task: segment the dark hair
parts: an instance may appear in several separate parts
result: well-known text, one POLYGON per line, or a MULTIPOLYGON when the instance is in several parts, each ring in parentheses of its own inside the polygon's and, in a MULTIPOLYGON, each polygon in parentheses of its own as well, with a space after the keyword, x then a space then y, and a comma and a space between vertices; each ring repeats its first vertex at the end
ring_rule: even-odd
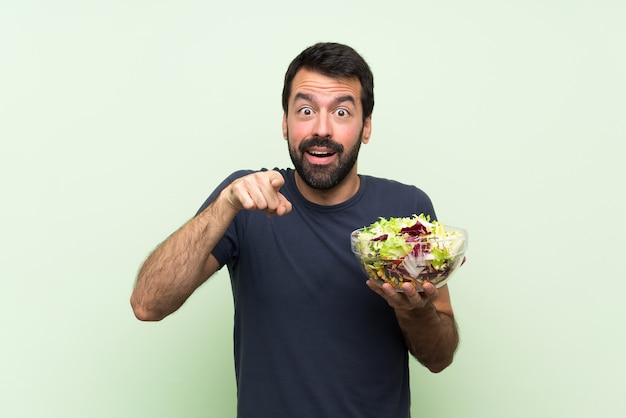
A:
POLYGON ((334 78, 357 78, 361 85, 361 101, 363 108, 363 121, 371 115, 374 107, 374 90, 373 75, 367 63, 352 47, 338 43, 317 43, 302 51, 290 64, 285 75, 282 97, 282 104, 285 114, 288 108, 288 102, 291 92, 292 82, 297 72, 304 68, 334 78))

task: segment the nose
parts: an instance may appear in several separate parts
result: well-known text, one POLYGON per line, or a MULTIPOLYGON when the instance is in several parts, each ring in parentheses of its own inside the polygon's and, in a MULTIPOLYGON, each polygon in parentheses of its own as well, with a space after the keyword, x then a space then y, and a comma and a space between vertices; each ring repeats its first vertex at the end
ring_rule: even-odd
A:
POLYGON ((315 131, 311 133, 315 136, 318 136, 324 138, 330 138, 332 135, 332 128, 330 119, 330 115, 325 113, 326 112, 321 112, 318 116, 315 121, 314 130, 315 131))

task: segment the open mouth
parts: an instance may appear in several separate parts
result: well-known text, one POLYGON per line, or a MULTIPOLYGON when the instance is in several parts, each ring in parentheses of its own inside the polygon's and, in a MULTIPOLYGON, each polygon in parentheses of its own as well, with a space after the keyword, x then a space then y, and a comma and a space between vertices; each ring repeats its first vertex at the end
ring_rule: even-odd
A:
POLYGON ((314 149, 309 149, 304 152, 308 157, 309 161, 315 164, 323 164, 329 162, 336 155, 336 151, 328 149, 318 149, 312 148, 314 149))
POLYGON ((321 165, 330 163, 336 159, 343 150, 343 146, 327 138, 323 138, 316 136, 305 140, 300 145, 300 150, 305 158, 312 164, 321 165))

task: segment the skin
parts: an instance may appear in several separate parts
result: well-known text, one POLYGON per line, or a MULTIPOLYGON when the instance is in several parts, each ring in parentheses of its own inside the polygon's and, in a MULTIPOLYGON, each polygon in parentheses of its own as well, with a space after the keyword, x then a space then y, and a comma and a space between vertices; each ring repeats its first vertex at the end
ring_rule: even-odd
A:
MULTIPOLYGON (((279 172, 267 171, 250 174, 236 180, 224 189, 204 211, 190 220, 158 246, 141 267, 131 298, 131 304, 137 318, 146 321, 157 321, 176 311, 196 289, 218 270, 219 264, 211 252, 239 210, 262 210, 269 216, 281 216, 291 211, 293 205, 279 192, 285 181, 279 172)), ((288 142, 292 158, 297 158, 310 172, 310 177, 326 178, 341 164, 345 163, 351 150, 358 154, 358 147, 369 142, 372 127, 371 116, 364 119, 360 99, 361 85, 357 79, 334 79, 302 68, 294 78, 287 112, 283 116, 282 127, 284 139, 288 142), (332 146, 302 146, 312 136, 332 140, 332 146)), ((458 336, 447 286, 436 289, 432 284, 425 284, 421 293, 408 283, 403 284, 403 293, 396 292, 388 283, 380 287, 368 280, 367 286, 383 298, 393 308, 410 353, 432 372, 438 372, 446 368, 451 362, 458 343, 458 336)), ((295 177, 298 189, 307 200, 322 205, 334 205, 346 201, 356 193, 360 185, 356 161, 344 177, 331 187, 321 189, 310 185, 312 179, 296 171, 295 177)))

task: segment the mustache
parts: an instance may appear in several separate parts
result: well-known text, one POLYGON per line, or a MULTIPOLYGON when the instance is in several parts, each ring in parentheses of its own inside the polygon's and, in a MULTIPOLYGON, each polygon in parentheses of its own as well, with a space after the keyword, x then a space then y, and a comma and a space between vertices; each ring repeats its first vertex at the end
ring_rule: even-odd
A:
POLYGON ((307 148, 316 147, 321 147, 330 149, 335 152, 339 153, 343 152, 344 148, 342 144, 336 142, 330 139, 317 136, 312 137, 302 141, 299 147, 300 152, 304 153, 307 148))

